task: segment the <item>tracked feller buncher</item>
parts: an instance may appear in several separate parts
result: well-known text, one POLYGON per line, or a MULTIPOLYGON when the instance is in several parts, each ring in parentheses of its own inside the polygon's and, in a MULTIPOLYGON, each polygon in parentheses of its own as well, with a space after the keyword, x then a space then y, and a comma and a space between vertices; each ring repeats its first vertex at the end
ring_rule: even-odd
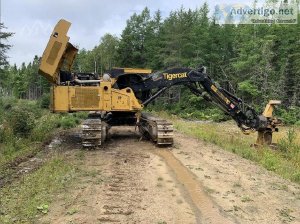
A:
POLYGON ((82 123, 82 143, 85 148, 96 148, 103 145, 110 127, 124 125, 137 126, 141 134, 151 139, 158 145, 173 145, 173 124, 168 121, 143 112, 143 108, 172 86, 183 85, 190 89, 192 93, 215 104, 233 119, 245 134, 258 131, 257 145, 272 145, 272 132, 278 131, 279 120, 273 117, 273 110, 275 105, 280 104, 280 101, 270 101, 262 115, 258 114, 255 110, 230 92, 221 87, 210 78, 203 67, 197 69, 185 68, 174 68, 161 72, 153 72, 148 69, 124 68, 114 68, 100 75, 92 73, 71 72, 71 68, 77 53, 78 49, 71 44, 67 35, 71 23, 65 20, 60 20, 55 27, 42 57, 39 69, 39 73, 48 79, 51 84, 51 111, 56 112, 66 112, 91 111, 90 116, 82 123))

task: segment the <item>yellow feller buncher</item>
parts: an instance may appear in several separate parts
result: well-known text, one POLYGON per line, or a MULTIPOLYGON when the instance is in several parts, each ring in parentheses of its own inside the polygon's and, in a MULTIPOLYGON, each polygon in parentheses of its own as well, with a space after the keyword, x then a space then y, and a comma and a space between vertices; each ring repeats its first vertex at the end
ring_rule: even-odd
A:
POLYGON ((272 133, 279 130, 277 127, 281 121, 273 117, 274 106, 281 103, 272 99, 267 106, 263 114, 259 115, 253 108, 231 93, 218 85, 207 75, 205 66, 197 69, 185 68, 173 68, 165 71, 153 73, 150 69, 122 68, 114 68, 100 75, 92 73, 71 72, 72 65, 77 54, 78 49, 71 44, 67 35, 71 23, 65 20, 60 20, 55 27, 42 57, 39 69, 39 74, 43 75, 52 84, 51 93, 51 103, 50 107, 53 112, 66 112, 87 111, 94 112, 82 123, 82 142, 83 146, 92 148, 101 146, 104 142, 108 131, 111 126, 129 125, 138 127, 141 134, 151 139, 158 145, 169 145, 173 144, 173 124, 165 120, 146 113, 142 113, 142 109, 173 85, 183 85, 190 89, 192 93, 213 103, 230 116, 237 124, 245 134, 256 131, 258 132, 257 145, 272 145, 272 133))

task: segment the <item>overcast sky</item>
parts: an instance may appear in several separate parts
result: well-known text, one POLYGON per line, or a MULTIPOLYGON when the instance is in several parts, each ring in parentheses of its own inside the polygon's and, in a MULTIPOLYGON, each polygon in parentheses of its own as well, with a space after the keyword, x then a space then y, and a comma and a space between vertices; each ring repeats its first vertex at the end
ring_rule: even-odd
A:
MULTIPOLYGON (((15 33, 13 37, 9 40, 13 47, 9 52, 9 60, 11 64, 15 63, 19 65, 23 62, 29 63, 34 57, 34 55, 42 55, 44 49, 47 43, 53 28, 59 19, 64 18, 72 23, 69 33, 71 43, 78 45, 82 48, 91 49, 98 43, 101 37, 106 33, 110 33, 119 36, 126 25, 126 21, 134 12, 139 13, 147 6, 152 13, 159 9, 164 17, 168 16, 169 12, 180 8, 181 7, 194 9, 202 6, 205 0, 125 0, 1 0, 1 20, 10 31, 15 33)), ((222 0, 220 1, 207 1, 212 11, 216 3, 227 3, 238 2, 233 0, 222 0)))

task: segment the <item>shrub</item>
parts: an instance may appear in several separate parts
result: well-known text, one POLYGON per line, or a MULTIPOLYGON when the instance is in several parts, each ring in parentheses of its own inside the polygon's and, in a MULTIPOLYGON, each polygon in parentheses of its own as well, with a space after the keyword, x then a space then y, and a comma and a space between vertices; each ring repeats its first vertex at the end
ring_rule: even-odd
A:
POLYGON ((0 108, 3 108, 4 110, 8 110, 12 108, 15 104, 16 106, 16 104, 18 100, 16 98, 12 97, 1 97, 0 100, 0 108))
POLYGON ((38 101, 38 104, 40 108, 44 108, 48 109, 50 104, 50 94, 48 93, 46 93, 42 95, 38 101))
POLYGON ((248 80, 238 83, 238 90, 239 90, 243 93, 252 97, 257 97, 260 93, 257 87, 253 84, 252 84, 250 80, 248 80))
POLYGON ((80 118, 79 120, 76 116, 75 118, 72 114, 68 114, 64 116, 63 116, 60 122, 60 126, 64 129, 67 129, 75 127, 80 123, 80 118))
POLYGON ((295 124, 300 125, 300 107, 292 107, 287 110, 281 109, 279 109, 279 113, 278 113, 281 118, 285 124, 295 124))
POLYGON ((86 119, 88 116, 88 112, 77 112, 73 114, 71 114, 75 117, 81 119, 86 119))
POLYGON ((285 153, 291 153, 296 150, 296 152, 298 147, 299 147, 295 142, 295 141, 297 137, 296 132, 294 128, 290 128, 287 133, 286 137, 283 138, 278 141, 278 146, 279 150, 285 153))
POLYGON ((19 100, 17 104, 17 107, 19 107, 21 111, 22 110, 26 111, 34 115, 34 118, 37 119, 42 116, 42 111, 39 106, 37 102, 38 101, 23 100, 19 100))
POLYGON ((13 155, 14 155, 15 152, 21 151, 26 149, 26 147, 28 147, 26 143, 28 142, 24 141, 20 138, 10 138, 12 139, 8 140, 6 144, 5 144, 1 153, 6 156, 9 157, 13 155))
POLYGON ((173 105, 163 105, 158 103, 147 107, 148 110, 161 111, 166 111, 171 114, 176 115, 177 115, 182 118, 187 119, 209 120, 218 121, 216 122, 229 120, 229 116, 227 115, 222 111, 218 108, 216 108, 212 105, 207 104, 207 102, 200 98, 193 97, 188 101, 195 103, 195 104, 178 103, 173 105))
POLYGON ((34 129, 32 131, 31 136, 30 136, 32 141, 43 141, 47 139, 51 134, 54 129, 60 127, 60 116, 57 114, 46 113, 46 114, 36 121, 34 129))
POLYGON ((5 143, 12 142, 15 137, 14 136, 12 129, 5 123, 5 124, 0 125, 0 143, 5 143))
POLYGON ((268 151, 267 149, 265 152, 264 150, 263 156, 261 162, 264 167, 268 170, 272 171, 276 171, 277 170, 280 163, 280 162, 277 157, 273 153, 268 151))
POLYGON ((12 129, 14 134, 20 137, 27 137, 30 133, 34 126, 35 121, 35 117, 33 113, 31 111, 27 111, 27 110, 21 107, 17 106, 14 106, 8 115, 8 124, 12 129))
POLYGON ((299 183, 300 181, 300 171, 296 172, 292 175, 292 180, 299 183))

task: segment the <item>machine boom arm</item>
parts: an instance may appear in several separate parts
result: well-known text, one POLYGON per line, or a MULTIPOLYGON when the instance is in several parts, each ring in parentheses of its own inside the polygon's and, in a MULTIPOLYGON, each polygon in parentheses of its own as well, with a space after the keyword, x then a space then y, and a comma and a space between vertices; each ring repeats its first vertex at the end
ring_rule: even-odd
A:
POLYGON ((188 68, 175 68, 161 72, 153 73, 145 77, 142 81, 130 83, 130 86, 134 92, 145 92, 150 90, 157 89, 155 93, 144 98, 143 101, 143 105, 147 105, 170 87, 176 85, 183 85, 189 88, 194 95, 200 96, 216 105, 235 120, 240 128, 244 131, 259 130, 263 130, 267 129, 270 123, 267 117, 260 115, 250 106, 246 104, 240 99, 221 87, 206 74, 204 66, 201 69, 195 70, 188 68))

